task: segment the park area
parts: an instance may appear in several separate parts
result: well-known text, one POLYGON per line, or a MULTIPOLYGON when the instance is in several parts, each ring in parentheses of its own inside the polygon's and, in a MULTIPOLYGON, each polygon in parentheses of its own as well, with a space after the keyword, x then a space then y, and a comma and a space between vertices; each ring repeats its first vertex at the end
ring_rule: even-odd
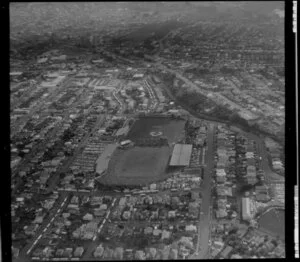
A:
POLYGON ((135 147, 124 150, 122 149, 117 149, 113 155, 110 161, 107 172, 104 176, 99 179, 99 183, 107 185, 142 185, 161 180, 165 179, 167 176, 166 171, 171 154, 172 150, 167 145, 162 147, 135 147))

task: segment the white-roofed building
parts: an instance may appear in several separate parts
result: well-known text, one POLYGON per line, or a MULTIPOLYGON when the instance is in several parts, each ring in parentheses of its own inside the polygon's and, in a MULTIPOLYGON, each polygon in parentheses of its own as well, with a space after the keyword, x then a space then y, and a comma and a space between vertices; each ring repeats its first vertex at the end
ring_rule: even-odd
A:
POLYGON ((172 155, 169 166, 187 166, 189 165, 192 151, 192 145, 188 144, 176 144, 174 147, 172 155))
POLYGON ((243 220, 250 220, 252 218, 250 204, 251 206, 250 199, 248 198, 242 198, 242 216, 243 220))

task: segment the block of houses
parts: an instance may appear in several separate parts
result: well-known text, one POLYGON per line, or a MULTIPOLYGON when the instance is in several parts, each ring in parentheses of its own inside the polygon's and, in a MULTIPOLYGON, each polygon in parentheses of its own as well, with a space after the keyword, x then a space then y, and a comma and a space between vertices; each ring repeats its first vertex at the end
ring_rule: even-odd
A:
POLYGON ((223 258, 228 258, 230 253, 231 252, 233 248, 231 246, 227 246, 221 253, 220 256, 223 258))

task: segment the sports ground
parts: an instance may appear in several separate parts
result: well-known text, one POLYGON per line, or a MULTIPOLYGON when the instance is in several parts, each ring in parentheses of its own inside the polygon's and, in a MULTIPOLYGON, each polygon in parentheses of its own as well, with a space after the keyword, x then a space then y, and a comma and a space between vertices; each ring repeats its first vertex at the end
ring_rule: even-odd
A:
POLYGON ((167 139, 169 145, 153 146, 136 146, 125 149, 116 149, 110 160, 106 174, 99 178, 100 183, 108 185, 143 185, 166 179, 168 177, 167 170, 172 153, 173 148, 172 144, 175 143, 184 136, 184 129, 185 121, 163 117, 142 117, 135 122, 130 130, 126 139, 130 139, 134 142, 145 139, 163 137, 167 139))
POLYGON ((136 140, 140 139, 144 139, 153 137, 153 134, 159 134, 167 138, 169 143, 170 144, 177 141, 184 131, 185 121, 179 120, 163 117, 143 117, 136 121, 129 132, 127 138, 135 142, 136 140))

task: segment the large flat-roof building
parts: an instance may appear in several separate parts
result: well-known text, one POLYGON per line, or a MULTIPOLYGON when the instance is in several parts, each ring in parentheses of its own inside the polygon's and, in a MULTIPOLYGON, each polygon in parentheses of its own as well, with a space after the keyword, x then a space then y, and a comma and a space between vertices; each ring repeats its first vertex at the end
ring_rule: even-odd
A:
POLYGON ((250 220, 252 217, 250 209, 250 199, 248 198, 242 198, 242 216, 243 220, 250 220))
POLYGON ((175 144, 169 166, 187 166, 189 165, 192 151, 192 145, 188 144, 175 144))

